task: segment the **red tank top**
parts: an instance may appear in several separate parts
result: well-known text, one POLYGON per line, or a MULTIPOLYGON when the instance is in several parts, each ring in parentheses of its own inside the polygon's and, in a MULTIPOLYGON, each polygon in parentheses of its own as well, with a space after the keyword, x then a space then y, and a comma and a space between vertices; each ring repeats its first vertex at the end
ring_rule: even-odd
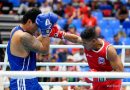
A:
POLYGON ((110 64, 109 60, 107 60, 107 49, 110 44, 107 42, 103 40, 102 39, 103 43, 103 45, 98 51, 83 49, 85 50, 85 54, 87 58, 88 64, 91 69, 94 69, 98 71, 112 71, 113 70, 110 64))

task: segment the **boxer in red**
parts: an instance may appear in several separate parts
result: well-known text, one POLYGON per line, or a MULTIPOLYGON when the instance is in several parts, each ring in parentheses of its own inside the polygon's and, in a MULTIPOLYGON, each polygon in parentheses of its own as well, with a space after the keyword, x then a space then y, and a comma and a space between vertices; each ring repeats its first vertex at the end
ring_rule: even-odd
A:
MULTIPOLYGON (((123 72, 124 67, 119 56, 118 56, 114 47, 104 40, 97 37, 99 36, 96 35, 95 28, 93 27, 87 27, 87 29, 81 32, 80 36, 79 36, 72 34, 66 33, 62 31, 59 31, 57 27, 55 25, 52 29, 52 32, 50 33, 50 37, 54 37, 67 39, 68 40, 74 43, 82 44, 84 47, 84 51, 86 55, 90 69, 94 69, 96 71, 100 71, 105 73, 106 72, 123 72)), ((100 78, 96 79, 92 79, 94 80, 90 82, 93 83, 93 90, 120 90, 121 88, 121 79, 107 78, 100 78)))

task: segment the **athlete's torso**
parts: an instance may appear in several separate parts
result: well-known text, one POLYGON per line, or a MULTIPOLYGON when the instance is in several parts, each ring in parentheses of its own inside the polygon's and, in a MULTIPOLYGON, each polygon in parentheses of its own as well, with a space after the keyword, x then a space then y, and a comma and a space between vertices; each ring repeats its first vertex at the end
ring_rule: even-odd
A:
POLYGON ((97 70, 98 71, 112 71, 112 68, 110 64, 109 60, 107 60, 107 49, 110 44, 107 42, 103 40, 102 39, 103 43, 103 46, 97 51, 84 49, 86 57, 87 57, 87 60, 90 68, 93 69, 97 70))
POLYGON ((7 47, 8 60, 10 65, 10 69, 13 71, 32 71, 36 69, 36 53, 34 52, 29 52, 29 55, 25 58, 20 57, 16 56, 11 53, 11 49, 10 49, 12 38, 15 32, 19 31, 17 30, 22 30, 23 32, 23 29, 19 26, 15 26, 17 27, 13 28, 11 36, 9 41, 7 47))

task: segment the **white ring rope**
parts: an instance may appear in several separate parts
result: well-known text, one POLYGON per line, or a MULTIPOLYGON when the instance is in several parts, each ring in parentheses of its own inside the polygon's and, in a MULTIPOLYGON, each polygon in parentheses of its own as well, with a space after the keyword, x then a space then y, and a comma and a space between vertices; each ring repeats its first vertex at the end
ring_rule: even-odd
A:
MULTIPOLYGON (((45 62, 37 62, 37 64, 35 65, 40 66, 88 66, 88 63, 59 63, 61 62, 57 63, 53 63, 47 62, 49 63, 45 62)), ((0 66, 5 65, 9 65, 9 63, 0 62, 0 66)), ((130 63, 124 63, 124 66, 130 66, 130 63)))
MULTIPOLYGON (((22 72, 23 71, 0 71, 0 76, 6 76, 11 77, 9 76, 13 77, 11 76, 18 78, 18 77, 20 78, 24 78, 22 77, 26 78, 35 77, 33 76, 38 77, 83 77, 81 78, 86 77, 98 77, 115 78, 130 78, 130 73, 128 72, 60 72, 59 70, 57 74, 57 72, 49 71, 44 72, 42 71, 28 71, 30 72, 26 71, 22 72)), ((67 86, 71 85, 78 86, 76 85, 83 86, 90 85, 90 84, 83 82, 40 82, 41 85, 60 85, 67 86)), ((83 66, 88 66, 88 64, 86 63, 37 63, 37 66, 78 66, 76 65, 83 66)), ((81 45, 50 45, 50 48, 83 48, 83 46, 81 45)), ((119 48, 123 50, 128 49, 130 48, 130 45, 114 45, 115 48, 119 48)), ((0 48, 6 48, 7 46, 7 44, 0 44, 0 48)), ((130 82, 123 82, 123 86, 130 85, 130 82)), ((10 64, 3 62, 5 63, 0 62, 0 65, 8 65, 10 64)), ((124 63, 124 66, 130 66, 130 63, 124 63)), ((10 83, 8 83, 6 81, 5 85, 10 83)), ((122 55, 124 54, 123 52, 122 55)), ((123 59, 124 61, 124 58, 123 59)))
POLYGON ((25 78, 29 79, 27 78, 38 77, 80 77, 84 78, 82 77, 98 78, 101 77, 99 78, 103 77, 110 78, 130 78, 130 72, 83 72, 69 71, 64 72, 62 71, 0 71, 0 76, 1 76, 5 77, 4 76, 19 78, 25 78))
MULTIPOLYGON (((52 86, 90 86, 91 84, 92 83, 80 82, 39 82, 40 85, 45 86, 43 85, 47 86, 45 85, 52 86)), ((127 86, 130 85, 130 82, 123 82, 122 84, 123 86, 127 86)), ((9 82, 5 82, 4 85, 4 86, 8 86, 9 84, 9 82)))
MULTIPOLYGON (((90 86, 91 84, 90 83, 82 82, 39 82, 40 85, 47 85, 52 86, 50 85, 55 86, 90 86)), ((9 82, 5 82, 4 84, 5 86, 9 85, 9 82)))
MULTIPOLYGON (((83 46, 81 45, 50 45, 50 48, 83 48, 83 46)), ((115 48, 121 48, 119 49, 123 48, 127 48, 126 49, 130 48, 130 45, 114 45, 115 48)), ((0 48, 6 48, 7 46, 7 44, 0 44, 0 48)))

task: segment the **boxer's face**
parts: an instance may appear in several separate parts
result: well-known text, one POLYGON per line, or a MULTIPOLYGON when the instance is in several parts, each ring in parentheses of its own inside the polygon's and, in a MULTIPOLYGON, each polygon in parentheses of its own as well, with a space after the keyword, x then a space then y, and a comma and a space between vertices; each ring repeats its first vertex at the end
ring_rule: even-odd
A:
POLYGON ((27 23, 28 30, 33 33, 37 30, 38 30, 38 28, 36 24, 37 23, 34 23, 30 20, 28 20, 27 23))
POLYGON ((87 50, 91 50, 93 48, 95 41, 95 39, 90 40, 82 39, 83 41, 83 45, 87 50))

